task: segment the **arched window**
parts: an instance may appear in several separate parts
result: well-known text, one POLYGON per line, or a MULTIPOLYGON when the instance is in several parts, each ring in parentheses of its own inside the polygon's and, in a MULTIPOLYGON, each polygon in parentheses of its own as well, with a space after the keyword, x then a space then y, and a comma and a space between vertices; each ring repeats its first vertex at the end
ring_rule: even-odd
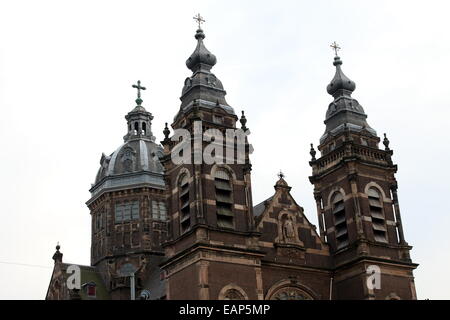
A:
POLYGON ((220 169, 215 172, 214 177, 215 184, 216 202, 217 223, 218 227, 225 228, 234 228, 233 200, 232 199, 232 187, 230 175, 225 169, 220 169))
POLYGON ((336 235, 337 249, 340 249, 348 245, 349 241, 348 236, 348 232, 343 195, 339 191, 332 197, 332 210, 334 221, 336 235))
POLYGON ((313 300, 313 299, 309 294, 302 290, 296 287, 285 287, 276 291, 270 298, 270 300, 313 300))
POLYGON ((382 199, 380 192, 375 188, 371 187, 368 191, 369 208, 372 221, 372 225, 374 236, 375 241, 380 242, 387 243, 387 232, 383 210, 382 199))
POLYGON ((138 134, 139 131, 138 126, 139 126, 137 121, 136 123, 135 121, 134 126, 134 133, 135 135, 138 134))
POLYGON ((146 124, 144 121, 142 124, 142 134, 145 135, 146 135, 146 124))
POLYGON ((180 217, 181 233, 184 233, 190 229, 191 225, 190 209, 189 192, 189 179, 187 174, 184 174, 179 181, 179 199, 180 213, 180 217))
POLYGON ((219 294, 218 299, 221 300, 248 300, 248 296, 244 290, 240 287, 235 284, 229 284, 222 288, 219 294))
POLYGON ((234 289, 229 289, 224 295, 223 301, 224 300, 245 300, 245 298, 238 290, 234 289))

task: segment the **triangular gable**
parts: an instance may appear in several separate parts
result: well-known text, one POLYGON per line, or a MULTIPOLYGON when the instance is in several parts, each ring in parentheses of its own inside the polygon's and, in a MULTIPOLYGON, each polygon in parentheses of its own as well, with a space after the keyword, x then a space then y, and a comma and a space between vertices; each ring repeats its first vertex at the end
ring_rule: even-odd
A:
POLYGON ((275 244, 281 244, 292 245, 300 248, 318 250, 323 250, 328 251, 328 245, 322 241, 316 230, 316 227, 305 217, 303 209, 295 200, 290 193, 290 188, 284 180, 280 178, 275 187, 276 191, 274 195, 261 203, 254 207, 255 221, 257 227, 257 231, 262 233, 260 240, 264 242, 271 242, 275 244))

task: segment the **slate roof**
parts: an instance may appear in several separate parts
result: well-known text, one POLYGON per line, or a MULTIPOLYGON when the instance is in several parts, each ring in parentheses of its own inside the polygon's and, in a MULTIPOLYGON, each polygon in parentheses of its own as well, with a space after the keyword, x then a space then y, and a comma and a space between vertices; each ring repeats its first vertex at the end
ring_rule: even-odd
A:
POLYGON ((253 207, 253 212, 254 216, 259 217, 264 211, 266 207, 265 204, 266 202, 270 202, 273 198, 273 196, 270 197, 253 207))

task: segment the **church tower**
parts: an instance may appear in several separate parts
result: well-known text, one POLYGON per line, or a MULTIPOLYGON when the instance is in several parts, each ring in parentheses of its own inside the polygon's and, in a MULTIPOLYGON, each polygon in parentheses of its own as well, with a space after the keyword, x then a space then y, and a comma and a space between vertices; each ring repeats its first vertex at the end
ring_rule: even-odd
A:
MULTIPOLYGON (((148 286, 152 276, 151 270, 158 270, 158 265, 163 258, 163 252, 161 244, 167 237, 167 215, 165 189, 163 174, 163 168, 158 159, 162 152, 162 148, 156 144, 151 129, 152 114, 142 106, 141 91, 146 89, 139 82, 132 86, 138 90, 135 108, 130 111, 125 117, 127 121, 126 133, 123 144, 109 156, 102 154, 99 170, 95 182, 90 189, 91 199, 86 203, 90 210, 92 221, 91 265, 99 270, 108 291, 113 299, 130 299, 131 274, 134 274, 136 291, 148 286)), ((160 298, 164 293, 154 291, 154 298, 160 298)), ((159 272, 155 277, 159 278, 159 272)))
MULTIPOLYGON (((185 80, 182 91, 180 108, 171 126, 175 134, 170 138, 170 131, 167 125, 164 131, 164 156, 161 161, 164 166, 168 197, 170 225, 169 229, 170 239, 164 245, 167 260, 161 265, 166 278, 168 299, 218 299, 219 295, 227 296, 226 286, 241 283, 244 278, 250 279, 242 289, 249 294, 249 299, 257 299, 262 292, 258 293, 256 270, 260 271, 258 259, 261 255, 257 245, 258 234, 255 230, 252 208, 251 187, 251 165, 249 161, 250 148, 246 138, 242 140, 232 136, 231 145, 224 146, 227 135, 246 132, 246 120, 243 112, 240 120, 241 129, 235 128, 238 118, 232 108, 225 99, 226 92, 221 82, 211 71, 216 62, 216 57, 204 45, 205 34, 201 28, 202 17, 198 16, 199 27, 196 33, 197 46, 186 62, 187 67, 192 71, 192 75, 185 80), (181 162, 174 161, 174 156, 183 157, 181 162), (207 154, 213 157, 213 161, 206 159, 207 154), (228 154, 229 149, 233 150, 233 154, 228 154)), ((235 290, 231 294, 241 294, 235 290)))
POLYGON ((326 128, 319 145, 320 156, 316 159, 316 152, 311 144, 311 159, 312 175, 309 179, 314 186, 314 195, 316 201, 321 238, 329 244, 334 266, 333 299, 382 299, 389 298, 416 299, 413 272, 417 265, 411 262, 409 253, 412 247, 406 242, 403 231, 397 192, 397 181, 395 177, 397 167, 392 160, 393 151, 389 148, 389 141, 385 134, 383 142, 384 148, 380 148, 380 139, 376 132, 367 122, 367 116, 359 102, 351 96, 356 87, 355 83, 344 74, 341 67, 342 62, 337 53, 338 46, 334 44, 336 55, 333 63, 336 69, 335 75, 327 88, 328 93, 333 97, 333 101, 329 104, 325 121, 326 128), (380 287, 367 285, 368 270, 379 270, 381 274, 380 287))

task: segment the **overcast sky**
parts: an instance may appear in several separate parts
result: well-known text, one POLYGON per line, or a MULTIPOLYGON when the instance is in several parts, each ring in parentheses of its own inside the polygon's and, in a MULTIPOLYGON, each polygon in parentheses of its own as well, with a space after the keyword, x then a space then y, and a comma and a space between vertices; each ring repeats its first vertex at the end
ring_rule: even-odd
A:
POLYGON ((60 241, 65 262, 90 264, 90 215, 85 203, 90 197, 88 190, 96 175, 102 151, 110 155, 122 142, 127 129, 124 115, 134 107, 135 90, 130 87, 139 78, 148 90, 143 93, 144 105, 154 116, 152 131, 160 142, 164 122, 171 122, 180 105, 179 99, 184 79, 191 74, 184 63, 195 48, 195 24, 192 18, 199 11, 206 20, 204 26, 206 47, 219 58, 213 71, 227 90, 227 102, 238 111, 245 109, 254 147, 252 181, 255 204, 272 195, 277 172, 283 169, 294 196, 312 223, 317 221, 312 186, 309 182, 309 143, 317 144, 325 128, 323 122, 328 104, 332 101, 325 88, 334 75, 333 53, 329 46, 334 40, 340 44, 344 71, 358 86, 353 95, 365 109, 369 123, 380 135, 387 131, 398 166, 399 198, 406 239, 413 247, 412 260, 420 265, 415 274, 418 299, 448 299, 450 256, 448 197, 449 191, 449 97, 450 5, 447 1, 174 1, 9 1, 0 2, 0 202, 0 299, 44 299, 50 278, 56 242, 60 241), (35 265, 24 266, 6 263, 35 265))

